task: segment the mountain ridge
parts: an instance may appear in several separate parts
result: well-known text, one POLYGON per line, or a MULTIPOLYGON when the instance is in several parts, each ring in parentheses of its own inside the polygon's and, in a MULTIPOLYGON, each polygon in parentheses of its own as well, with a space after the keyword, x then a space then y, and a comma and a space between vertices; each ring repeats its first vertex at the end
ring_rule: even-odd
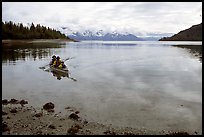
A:
POLYGON ((134 34, 126 32, 119 32, 115 31, 111 32, 105 32, 101 29, 97 31, 85 30, 80 32, 78 31, 73 31, 70 29, 66 27, 62 27, 57 29, 59 30, 63 33, 70 38, 80 41, 89 40, 95 40, 112 41, 157 41, 161 38, 165 36, 170 36, 174 34, 172 33, 148 33, 145 35, 140 35, 143 34, 139 32, 137 33, 141 36, 137 36, 134 34))
POLYGON ((195 25, 194 25, 187 29, 183 30, 176 34, 170 37, 164 37, 159 40, 160 41, 202 41, 202 23, 199 24, 195 25))

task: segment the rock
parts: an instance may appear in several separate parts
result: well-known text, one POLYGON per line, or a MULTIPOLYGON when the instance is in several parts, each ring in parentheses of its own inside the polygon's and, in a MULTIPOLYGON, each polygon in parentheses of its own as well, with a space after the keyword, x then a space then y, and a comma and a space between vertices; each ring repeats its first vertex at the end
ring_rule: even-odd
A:
POLYGON ((47 110, 52 109, 54 109, 54 104, 50 102, 48 103, 46 103, 43 107, 43 109, 47 110))
POLYGON ((47 109, 48 112, 54 112, 54 109, 47 109))
POLYGON ((2 132, 9 131, 10 131, 10 129, 6 123, 2 123, 2 132))
POLYGON ((108 130, 103 133, 105 134, 111 135, 115 135, 117 134, 113 131, 108 130))
POLYGON ((7 99, 3 99, 5 100, 2 100, 2 104, 5 105, 7 105, 9 103, 7 99))
POLYGON ((79 128, 77 129, 81 129, 83 128, 79 125, 77 124, 76 123, 74 127, 79 128))
POLYGON ((36 135, 42 135, 43 132, 40 130, 36 132, 36 135))
POLYGON ((189 135, 189 133, 188 132, 180 131, 179 132, 175 132, 167 134, 168 135, 189 135))
POLYGON ((69 133, 73 135, 79 131, 80 130, 76 127, 72 127, 68 129, 67 133, 69 133))
POLYGON ((17 109, 15 108, 14 108, 9 111, 12 113, 17 113, 17 109))
POLYGON ((11 99, 9 102, 9 103, 14 104, 15 104, 19 101, 15 99, 11 99))
POLYGON ((77 114, 73 113, 72 112, 69 116, 69 118, 76 120, 78 120, 79 116, 77 114))
POLYGON ((52 129, 56 129, 56 127, 55 126, 51 124, 52 125, 47 126, 52 129))
POLYGON ((77 111, 74 113, 77 114, 81 112, 77 111))
POLYGON ((39 112, 41 113, 38 113, 33 116, 38 117, 44 116, 43 115, 43 113, 39 112))
POLYGON ((5 113, 7 112, 2 111, 2 115, 7 115, 9 113, 5 113))
POLYGON ((69 107, 64 108, 66 109, 70 109, 72 107, 67 106, 69 107))
POLYGON ((21 105, 28 104, 28 101, 22 100, 20 102, 21 105))
POLYGON ((123 135, 136 135, 131 132, 132 131, 127 131, 123 133, 125 134, 123 135))

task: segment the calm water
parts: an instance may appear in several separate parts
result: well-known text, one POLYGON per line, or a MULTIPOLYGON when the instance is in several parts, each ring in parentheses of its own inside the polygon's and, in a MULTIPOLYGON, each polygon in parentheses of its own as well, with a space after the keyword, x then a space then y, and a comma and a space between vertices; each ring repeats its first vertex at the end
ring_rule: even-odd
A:
POLYGON ((9 99, 14 98, 28 100, 31 105, 39 107, 48 102, 53 102, 56 106, 57 111, 67 112, 63 109, 68 106, 75 107, 86 119, 99 122, 106 124, 111 124, 120 126, 143 127, 154 129, 185 129, 193 132, 196 131, 202 132, 202 63, 199 59, 199 57, 194 55, 187 49, 176 47, 171 45, 202 45, 202 42, 122 42, 115 42, 86 41, 82 42, 58 42, 54 43, 44 42, 43 43, 35 42, 31 44, 22 44, 17 46, 9 45, 3 48, 2 63, 2 99, 9 99), (64 63, 69 67, 69 77, 56 77, 50 72, 38 68, 48 64, 53 54, 59 55, 63 59, 69 57, 73 57, 64 63))

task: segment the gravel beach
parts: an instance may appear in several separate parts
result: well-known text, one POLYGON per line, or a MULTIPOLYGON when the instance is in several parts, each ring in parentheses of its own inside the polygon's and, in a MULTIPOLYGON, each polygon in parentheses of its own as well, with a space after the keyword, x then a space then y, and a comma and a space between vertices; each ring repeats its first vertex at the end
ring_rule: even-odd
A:
POLYGON ((201 134, 197 132, 191 133, 184 131, 178 131, 154 130, 142 128, 120 127, 121 126, 105 125, 92 121, 88 121, 81 116, 80 110, 77 110, 77 108, 70 106, 64 108, 67 112, 67 114, 63 114, 60 112, 55 112, 55 108, 54 104, 50 102, 43 105, 42 104, 42 108, 34 108, 33 106, 29 105, 28 101, 23 100, 19 101, 14 99, 8 100, 4 99, 6 100, 2 100, 2 134, 5 135, 188 135, 192 134, 197 135, 195 134, 201 134))

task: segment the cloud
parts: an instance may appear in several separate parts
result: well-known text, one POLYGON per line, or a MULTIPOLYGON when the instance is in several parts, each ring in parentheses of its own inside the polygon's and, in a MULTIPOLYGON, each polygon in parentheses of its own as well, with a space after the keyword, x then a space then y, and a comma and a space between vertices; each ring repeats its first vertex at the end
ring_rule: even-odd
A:
POLYGON ((86 29, 102 29, 106 31, 111 31, 116 29, 119 31, 130 31, 135 34, 137 31, 152 32, 167 32, 176 33, 191 26, 202 22, 202 17, 199 15, 202 15, 202 2, 46 2, 2 2, 2 21, 10 21, 28 23, 32 22, 50 26, 56 28, 62 26, 72 27, 77 30, 86 29))

